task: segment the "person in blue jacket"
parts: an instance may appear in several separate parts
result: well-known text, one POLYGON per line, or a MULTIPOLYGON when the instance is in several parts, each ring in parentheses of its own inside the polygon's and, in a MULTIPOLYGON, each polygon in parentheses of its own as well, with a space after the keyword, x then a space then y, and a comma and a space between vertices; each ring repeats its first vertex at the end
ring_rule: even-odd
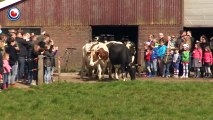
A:
POLYGON ((157 75, 157 64, 158 52, 157 54, 158 47, 152 46, 151 47, 153 48, 151 52, 151 66, 152 74, 155 78, 157 75))
POLYGON ((160 45, 158 46, 157 53, 158 57, 158 61, 159 67, 158 65, 159 69, 159 75, 162 76, 163 75, 162 70, 163 72, 163 58, 166 53, 167 47, 168 46, 164 45, 164 42, 166 42, 162 40, 161 42, 160 40, 160 45))

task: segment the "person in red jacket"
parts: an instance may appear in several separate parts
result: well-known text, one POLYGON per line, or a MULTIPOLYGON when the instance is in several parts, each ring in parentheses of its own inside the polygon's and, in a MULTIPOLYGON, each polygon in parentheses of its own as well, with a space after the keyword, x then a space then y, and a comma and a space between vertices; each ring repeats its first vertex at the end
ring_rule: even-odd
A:
POLYGON ((203 55, 202 50, 199 45, 200 44, 195 44, 195 45, 194 49, 192 53, 193 61, 192 66, 194 69, 194 78, 199 78, 200 76, 200 69, 202 66, 202 53, 203 55))
POLYGON ((145 66, 148 71, 148 77, 151 77, 152 76, 151 72, 151 68, 150 70, 151 66, 150 62, 151 58, 151 51, 148 45, 147 47, 145 44, 144 58, 145 64, 145 66))
POLYGON ((211 77, 211 71, 210 66, 212 65, 213 61, 212 57, 212 53, 209 47, 207 47, 209 46, 205 47, 204 57, 204 61, 202 62, 204 62, 205 72, 205 77, 207 78, 211 77))

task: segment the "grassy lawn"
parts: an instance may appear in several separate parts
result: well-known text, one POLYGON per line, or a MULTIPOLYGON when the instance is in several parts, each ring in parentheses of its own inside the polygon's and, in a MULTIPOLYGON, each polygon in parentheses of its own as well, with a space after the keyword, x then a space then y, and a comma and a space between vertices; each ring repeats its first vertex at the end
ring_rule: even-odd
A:
POLYGON ((125 82, 119 81, 121 82, 103 82, 91 84, 81 83, 57 83, 50 85, 46 85, 38 87, 35 87, 29 90, 23 89, 11 89, 0 93, 0 120, 27 120, 31 119, 36 120, 40 119, 57 120, 133 120, 157 120, 155 119, 178 120, 184 119, 193 120, 213 120, 213 83, 199 82, 168 82, 146 81, 133 81, 125 82))

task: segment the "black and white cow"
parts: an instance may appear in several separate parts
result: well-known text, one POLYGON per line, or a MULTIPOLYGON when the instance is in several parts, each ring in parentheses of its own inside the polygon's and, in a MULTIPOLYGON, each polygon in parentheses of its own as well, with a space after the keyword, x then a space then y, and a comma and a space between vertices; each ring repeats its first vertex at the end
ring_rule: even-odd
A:
POLYGON ((135 79, 135 68, 132 64, 132 57, 130 49, 128 49, 126 45, 122 43, 118 42, 114 42, 110 41, 112 42, 106 43, 106 44, 108 48, 109 52, 109 58, 110 62, 109 69, 109 77, 112 78, 111 73, 114 69, 115 74, 115 78, 118 79, 118 73, 116 68, 115 67, 115 66, 119 66, 120 69, 122 74, 122 78, 125 82, 126 80, 126 72, 129 72, 130 74, 131 80, 135 79))

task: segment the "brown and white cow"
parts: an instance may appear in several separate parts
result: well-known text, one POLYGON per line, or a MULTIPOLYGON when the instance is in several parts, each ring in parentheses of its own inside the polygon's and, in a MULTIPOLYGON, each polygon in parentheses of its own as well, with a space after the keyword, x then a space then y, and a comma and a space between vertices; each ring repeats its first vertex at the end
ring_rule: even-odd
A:
POLYGON ((81 79, 82 77, 83 79, 85 68, 89 76, 93 76, 92 75, 95 70, 97 70, 99 80, 104 78, 104 75, 105 69, 107 66, 109 59, 109 52, 108 48, 104 43, 96 42, 92 42, 85 44, 82 48, 83 53, 81 73, 81 79))

